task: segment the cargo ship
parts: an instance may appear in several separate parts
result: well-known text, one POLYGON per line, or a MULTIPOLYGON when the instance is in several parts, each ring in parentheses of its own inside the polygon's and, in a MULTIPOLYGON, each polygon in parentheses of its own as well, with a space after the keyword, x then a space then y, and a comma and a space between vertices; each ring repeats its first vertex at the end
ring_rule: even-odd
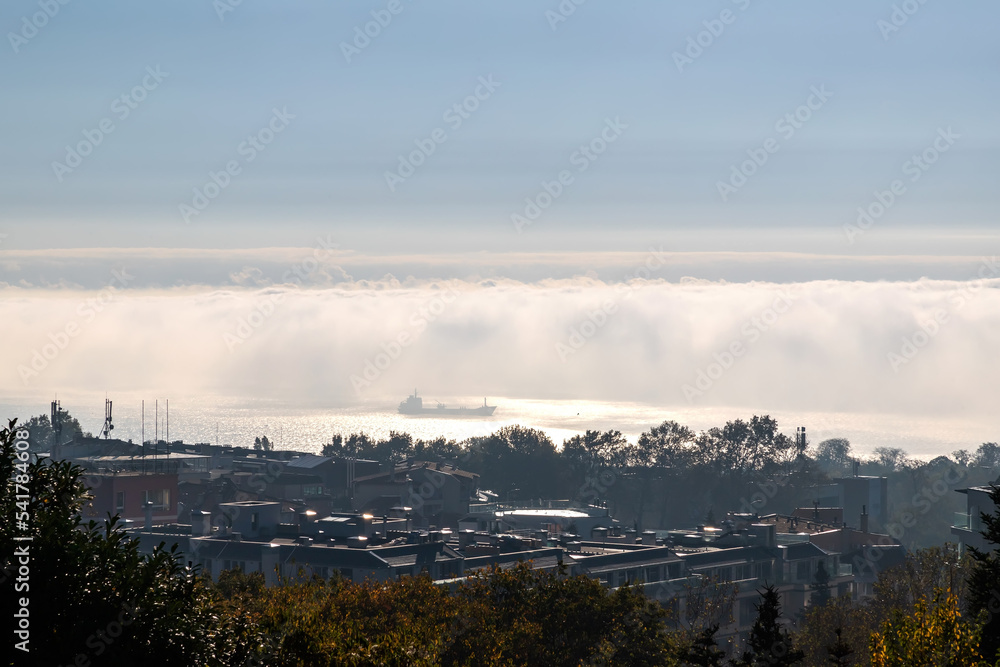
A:
POLYGON ((412 415, 431 415, 443 417, 457 417, 490 416, 495 412, 497 406, 488 406, 485 397, 483 405, 474 408, 460 407, 449 407, 439 402, 433 407, 424 407, 422 398, 418 396, 416 391, 399 404, 398 413, 412 415))

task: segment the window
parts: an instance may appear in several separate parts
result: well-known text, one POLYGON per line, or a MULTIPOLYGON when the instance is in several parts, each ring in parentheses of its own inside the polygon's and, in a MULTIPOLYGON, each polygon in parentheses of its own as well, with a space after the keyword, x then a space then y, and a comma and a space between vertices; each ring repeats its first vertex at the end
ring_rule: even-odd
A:
POLYGON ((739 626, 747 626, 752 624, 756 618, 757 612, 755 601, 753 598, 746 598, 739 601, 739 626))
POLYGON ((253 512, 251 515, 251 530, 256 531, 259 526, 259 512, 253 512))
POLYGON ((809 579, 810 565, 809 561, 803 561, 798 563, 797 562, 796 576, 797 581, 806 581, 809 579))
POLYGON ((316 496, 323 495, 323 489, 322 485, 303 485, 303 495, 308 496, 316 496))
POLYGON ((117 491, 116 494, 116 513, 120 514, 124 514, 125 510, 125 491, 117 491))
POLYGON ((660 567, 656 566, 646 568, 645 581, 648 582, 657 582, 661 580, 660 571, 660 567))
POLYGON ((158 490, 150 490, 144 491, 143 506, 148 502, 152 502, 152 510, 168 511, 170 507, 169 489, 160 489, 158 490))

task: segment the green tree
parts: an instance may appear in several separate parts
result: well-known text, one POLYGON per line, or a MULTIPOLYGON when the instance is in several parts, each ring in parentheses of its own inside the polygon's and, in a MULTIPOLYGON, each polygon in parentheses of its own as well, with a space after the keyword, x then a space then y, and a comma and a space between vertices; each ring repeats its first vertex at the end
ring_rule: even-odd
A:
POLYGON ((20 597, 29 599, 30 653, 15 652, 13 664, 53 666, 74 664, 109 665, 223 665, 235 654, 236 632, 215 615, 212 599, 193 572, 180 564, 176 552, 159 547, 152 555, 140 555, 137 543, 128 537, 114 518, 100 524, 93 521, 82 523, 80 509, 89 496, 82 480, 82 469, 67 462, 28 461, 16 444, 30 436, 13 421, 0 432, 0 517, 0 605, 5 619, 13 619, 20 597))
POLYGON ((721 665, 725 654, 717 645, 715 635, 719 629, 719 625, 712 625, 699 633, 692 642, 679 653, 679 657, 683 664, 710 667, 717 667, 721 665))
POLYGON ((842 635, 842 628, 839 627, 834 630, 836 637, 836 642, 827 648, 828 660, 831 664, 840 667, 847 667, 851 664, 850 657, 855 652, 848 643, 843 640, 842 635))
POLYGON ((968 580, 968 612, 975 617, 981 615, 985 617, 981 649, 983 654, 991 660, 1000 660, 1000 549, 1000 490, 1000 486, 991 485, 989 496, 995 507, 995 511, 992 515, 981 512, 981 520, 984 527, 981 533, 987 542, 994 545, 993 550, 985 551, 974 548, 969 549, 973 565, 968 580))
POLYGON ((848 439, 844 438, 832 438, 820 442, 816 451, 816 461, 829 470, 839 472, 848 467, 851 461, 850 455, 851 451, 851 445, 848 439))
POLYGON ((798 664, 804 659, 804 652, 794 647, 791 635, 780 623, 781 614, 780 597, 773 585, 767 585, 760 593, 762 601, 756 606, 758 614, 751 630, 748 642, 748 650, 744 651, 741 658, 736 664, 747 667, 754 667, 766 665, 785 666, 798 664))
MULTIPOLYGON (((55 431, 48 415, 43 414, 29 418, 21 427, 30 431, 30 443, 32 451, 41 452, 49 452, 55 444, 55 431)), ((65 443, 80 437, 92 437, 91 432, 84 433, 78 419, 72 416, 66 411, 60 411, 60 417, 61 425, 60 442, 65 443)))
POLYGON ((343 455, 344 449, 343 436, 340 434, 336 434, 331 437, 331 442, 323 445, 321 455, 327 457, 338 457, 343 455))
POLYGON ((829 583, 830 579, 830 575, 827 570, 824 561, 820 561, 816 570, 813 581, 810 587, 812 591, 810 595, 810 604, 814 606, 823 606, 829 601, 831 596, 829 583))

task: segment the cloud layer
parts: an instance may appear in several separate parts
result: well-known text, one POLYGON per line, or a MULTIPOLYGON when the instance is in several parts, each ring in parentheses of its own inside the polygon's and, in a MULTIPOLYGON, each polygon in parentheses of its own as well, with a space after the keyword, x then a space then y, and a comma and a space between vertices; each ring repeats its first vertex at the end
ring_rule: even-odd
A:
MULTIPOLYGON (((416 384, 429 394, 628 401, 667 406, 748 406, 757 411, 815 411, 985 417, 994 413, 996 379, 1000 373, 1000 279, 962 281, 750 283, 644 280, 642 275, 627 282, 607 283, 587 277, 530 284, 511 280, 430 282, 418 285, 347 282, 335 287, 210 288, 69 290, 4 288, 0 295, 5 344, 0 352, 0 381, 12 393, 98 390, 270 397, 345 405, 404 395, 416 384)), ((998 267, 983 263, 982 276, 1000 275, 998 267)))

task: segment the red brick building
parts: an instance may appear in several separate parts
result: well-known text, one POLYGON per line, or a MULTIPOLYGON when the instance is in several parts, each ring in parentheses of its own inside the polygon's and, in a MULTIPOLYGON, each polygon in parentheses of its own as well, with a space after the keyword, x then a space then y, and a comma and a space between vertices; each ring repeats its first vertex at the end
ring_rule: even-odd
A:
POLYGON ((121 472, 116 474, 106 473, 92 473, 87 475, 87 482, 92 486, 91 493, 95 498, 82 510, 84 518, 104 519, 109 513, 113 515, 118 514, 123 518, 142 522, 145 518, 145 502, 153 502, 152 513, 154 523, 177 522, 178 478, 177 473, 161 473, 121 472))

